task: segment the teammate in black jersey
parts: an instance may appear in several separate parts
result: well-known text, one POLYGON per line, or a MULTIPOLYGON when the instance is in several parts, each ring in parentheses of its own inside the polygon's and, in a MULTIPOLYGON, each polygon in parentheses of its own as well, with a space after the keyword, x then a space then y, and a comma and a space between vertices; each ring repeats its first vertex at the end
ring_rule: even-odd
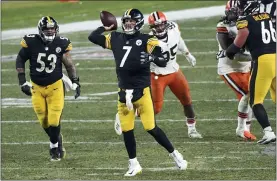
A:
POLYGON ((264 131, 264 135, 262 139, 258 141, 258 143, 265 144, 276 141, 276 137, 270 125, 269 119, 263 104, 265 97, 269 90, 271 94, 272 99, 276 104, 276 31, 273 25, 271 17, 267 12, 260 13, 257 9, 259 8, 259 2, 253 1, 243 1, 241 0, 239 6, 242 13, 236 24, 238 30, 238 34, 232 45, 230 45, 226 51, 226 55, 231 59, 233 59, 234 55, 245 45, 250 52, 253 60, 249 89, 250 95, 250 104, 253 110, 255 116, 262 127, 264 131))
POLYGON ((158 45, 158 41, 155 37, 140 32, 144 24, 144 18, 142 13, 136 9, 129 9, 124 14, 122 18, 122 25, 123 33, 114 31, 106 35, 100 35, 103 33, 112 29, 113 25, 109 27, 99 27, 89 35, 88 39, 92 42, 105 48, 112 50, 115 59, 119 90, 118 111, 122 129, 125 144, 129 157, 129 169, 124 176, 133 176, 141 172, 142 169, 136 157, 136 144, 134 134, 135 109, 138 109, 140 113, 140 117, 145 130, 153 136, 159 144, 163 146, 170 154, 170 155, 175 161, 179 169, 186 169, 187 163, 179 152, 175 150, 165 134, 156 124, 154 114, 154 110, 150 90, 150 62, 152 61, 159 66, 166 67, 166 61, 163 57, 161 49, 158 45))
POLYGON ((19 83, 22 91, 27 95, 31 96, 34 110, 42 126, 50 139, 50 151, 51 161, 59 161, 60 159, 65 157, 65 150, 62 144, 62 136, 60 133, 60 121, 62 112, 64 105, 64 88, 62 78, 62 63, 65 67, 69 77, 76 88, 76 92, 75 99, 80 95, 80 88, 79 79, 76 73, 76 69, 71 59, 70 50, 72 50, 72 45, 69 39, 64 37, 58 36, 59 28, 57 21, 53 18, 49 16, 41 18, 38 23, 39 34, 33 34, 25 35, 21 41, 21 48, 16 59, 16 67, 18 74, 19 83), (29 63, 31 83, 26 81, 25 72, 25 64, 28 59, 29 63))

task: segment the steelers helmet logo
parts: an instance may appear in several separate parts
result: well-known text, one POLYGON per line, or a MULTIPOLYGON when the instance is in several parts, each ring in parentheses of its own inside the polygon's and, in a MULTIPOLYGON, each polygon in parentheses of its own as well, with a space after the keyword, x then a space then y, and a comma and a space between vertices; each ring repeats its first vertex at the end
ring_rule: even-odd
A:
POLYGON ((56 48, 56 53, 60 53, 61 52, 61 48, 59 47, 56 48))
POLYGON ((140 39, 136 41, 136 45, 139 46, 143 43, 142 42, 140 39))

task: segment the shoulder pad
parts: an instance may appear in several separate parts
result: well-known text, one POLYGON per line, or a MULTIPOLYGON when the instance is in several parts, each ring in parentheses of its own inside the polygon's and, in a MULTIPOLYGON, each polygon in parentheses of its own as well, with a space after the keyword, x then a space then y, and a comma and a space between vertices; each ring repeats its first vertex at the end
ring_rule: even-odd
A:
POLYGON ((174 30, 172 29, 180 31, 179 26, 176 22, 171 21, 167 22, 169 23, 169 29, 171 29, 174 30))
POLYGON ((241 29, 248 27, 248 23, 247 16, 242 16, 244 17, 239 17, 239 18, 236 23, 236 26, 238 30, 241 29))
POLYGON ((24 48, 28 48, 32 42, 33 41, 37 39, 39 35, 35 34, 27 34, 29 35, 25 35, 22 39, 20 43, 20 45, 24 48))
POLYGON ((64 47, 64 50, 65 52, 73 50, 72 49, 72 44, 70 40, 66 37, 60 36, 55 37, 58 39, 62 47, 64 47))

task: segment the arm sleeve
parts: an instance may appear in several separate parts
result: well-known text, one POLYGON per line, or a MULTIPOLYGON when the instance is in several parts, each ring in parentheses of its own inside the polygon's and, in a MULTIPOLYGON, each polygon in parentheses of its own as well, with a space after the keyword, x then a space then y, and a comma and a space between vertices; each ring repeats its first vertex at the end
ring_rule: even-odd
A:
POLYGON ((25 48, 21 48, 21 49, 18 54, 16 60, 16 68, 25 68, 25 62, 29 59, 28 57, 28 53, 27 53, 25 48))
POLYGON ((105 28, 104 27, 100 27, 98 28, 92 32, 91 33, 88 37, 89 41, 90 41, 95 44, 102 46, 104 48, 109 48, 109 49, 111 48, 110 43, 110 37, 111 37, 110 35, 108 40, 107 36, 111 34, 109 34, 105 36, 106 35, 102 35, 102 34, 105 30, 105 28))
POLYGON ((190 53, 184 41, 180 35, 180 37, 178 45, 178 50, 184 55, 188 55, 190 53))
POLYGON ((217 33, 216 37, 217 37, 218 42, 223 49, 225 50, 233 43, 234 39, 229 37, 229 35, 224 33, 217 33))

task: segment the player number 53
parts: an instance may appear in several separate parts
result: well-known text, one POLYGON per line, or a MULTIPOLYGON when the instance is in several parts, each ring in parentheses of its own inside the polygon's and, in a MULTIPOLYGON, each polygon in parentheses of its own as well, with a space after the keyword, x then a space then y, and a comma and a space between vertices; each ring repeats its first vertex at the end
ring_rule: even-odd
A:
POLYGON ((44 57, 46 57, 46 53, 40 53, 38 54, 37 63, 38 63, 42 66, 40 68, 36 68, 37 71, 40 72, 44 71, 44 70, 48 73, 54 72, 52 71, 54 70, 56 65, 57 57, 55 54, 50 54, 47 58, 48 61, 50 61, 49 68, 47 65, 47 68, 44 61, 42 61, 43 56, 44 57))

